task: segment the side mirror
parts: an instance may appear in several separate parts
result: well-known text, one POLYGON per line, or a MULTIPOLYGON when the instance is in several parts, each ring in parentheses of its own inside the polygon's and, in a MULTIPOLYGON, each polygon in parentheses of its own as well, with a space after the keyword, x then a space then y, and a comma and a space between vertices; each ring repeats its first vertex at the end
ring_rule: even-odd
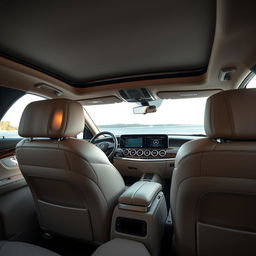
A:
POLYGON ((150 106, 142 106, 134 107, 133 109, 133 113, 136 114, 144 114, 156 112, 157 110, 156 106, 152 105, 150 106))

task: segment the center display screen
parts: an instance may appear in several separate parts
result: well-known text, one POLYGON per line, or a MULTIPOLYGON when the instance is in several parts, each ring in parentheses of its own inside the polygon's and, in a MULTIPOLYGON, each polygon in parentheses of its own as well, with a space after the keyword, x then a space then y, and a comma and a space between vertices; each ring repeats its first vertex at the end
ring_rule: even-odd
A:
POLYGON ((120 140, 120 147, 123 148, 168 148, 168 136, 166 135, 121 135, 120 140))
POLYGON ((148 148, 166 148, 168 147, 167 144, 168 141, 166 136, 164 135, 160 136, 146 136, 145 139, 145 145, 146 143, 145 147, 148 148))
POLYGON ((141 137, 127 137, 124 141, 124 147, 127 148, 142 148, 143 146, 143 138, 141 137))

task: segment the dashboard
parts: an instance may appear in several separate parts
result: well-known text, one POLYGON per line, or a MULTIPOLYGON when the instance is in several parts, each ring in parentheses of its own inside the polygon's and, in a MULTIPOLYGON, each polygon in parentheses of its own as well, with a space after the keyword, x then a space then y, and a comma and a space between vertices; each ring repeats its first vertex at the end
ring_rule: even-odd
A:
POLYGON ((133 134, 129 135, 123 135, 117 136, 118 141, 119 145, 116 151, 113 161, 114 165, 117 169, 121 173, 123 177, 141 177, 144 173, 158 174, 162 178, 169 178, 171 177, 175 159, 178 149, 185 143, 191 140, 198 139, 201 137, 193 136, 172 135, 154 134, 133 134))

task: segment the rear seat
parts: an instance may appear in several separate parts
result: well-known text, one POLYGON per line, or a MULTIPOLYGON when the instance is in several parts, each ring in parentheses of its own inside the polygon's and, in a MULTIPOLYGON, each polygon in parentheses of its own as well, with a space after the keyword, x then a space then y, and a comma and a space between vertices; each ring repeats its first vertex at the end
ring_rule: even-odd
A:
POLYGON ((93 256, 150 256, 149 252, 148 251, 143 244, 135 241, 124 239, 122 239, 116 238, 100 246, 92 255, 93 256))
POLYGON ((48 250, 41 247, 26 243, 20 242, 14 242, 4 241, 0 241, 0 256, 46 256, 60 256, 60 255, 48 250))

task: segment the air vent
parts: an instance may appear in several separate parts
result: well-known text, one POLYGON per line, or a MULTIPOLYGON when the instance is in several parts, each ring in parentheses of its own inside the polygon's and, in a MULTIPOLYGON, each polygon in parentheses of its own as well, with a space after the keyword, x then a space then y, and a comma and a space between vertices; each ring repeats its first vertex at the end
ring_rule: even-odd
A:
POLYGON ((121 90, 119 92, 120 94, 123 99, 129 102, 138 102, 142 100, 151 101, 155 99, 150 95, 150 94, 147 89, 143 88, 131 88, 133 89, 121 90))

